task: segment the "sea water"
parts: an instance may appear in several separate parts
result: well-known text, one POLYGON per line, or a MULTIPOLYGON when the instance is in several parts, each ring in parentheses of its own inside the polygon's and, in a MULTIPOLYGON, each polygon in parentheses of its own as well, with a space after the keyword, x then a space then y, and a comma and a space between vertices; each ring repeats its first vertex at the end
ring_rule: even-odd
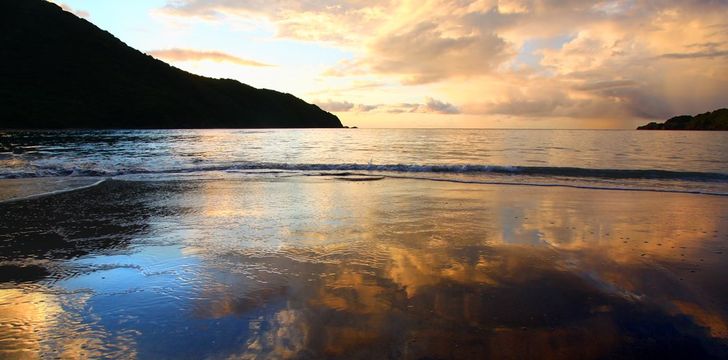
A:
POLYGON ((712 132, 599 130, 366 129, 288 129, 284 130, 119 130, 97 131, 0 131, 0 141, 8 151, 0 154, 0 178, 79 177, 136 177, 205 176, 213 173, 267 173, 271 176, 316 175, 335 173, 427 178, 435 180, 630 189, 728 194, 728 132, 712 132))

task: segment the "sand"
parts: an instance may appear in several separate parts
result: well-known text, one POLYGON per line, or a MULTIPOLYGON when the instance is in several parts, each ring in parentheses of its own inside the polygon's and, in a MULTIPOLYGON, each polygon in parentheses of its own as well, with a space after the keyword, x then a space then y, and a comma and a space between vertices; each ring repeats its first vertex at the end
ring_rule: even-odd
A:
POLYGON ((232 179, 141 182, 112 180, 81 190, 0 204, 0 346, 0 357, 35 356, 114 356, 125 354, 145 358, 212 357, 383 358, 575 358, 636 357, 695 358, 728 356, 728 292, 723 275, 728 271, 728 197, 665 193, 467 184, 386 178, 375 181, 346 181, 332 177, 298 177, 281 179, 232 179), (71 331, 75 342, 66 342, 71 331))

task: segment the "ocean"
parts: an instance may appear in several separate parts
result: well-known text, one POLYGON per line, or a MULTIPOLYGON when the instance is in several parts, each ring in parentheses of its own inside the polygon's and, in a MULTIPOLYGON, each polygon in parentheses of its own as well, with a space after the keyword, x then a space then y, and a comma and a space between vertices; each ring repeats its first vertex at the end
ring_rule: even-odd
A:
POLYGON ((419 359, 546 358, 571 359, 636 358, 728 358, 728 292, 725 285, 728 261, 728 133, 561 130, 449 130, 339 129, 335 130, 208 130, 4 131, 0 137, 0 271, 0 358, 241 359, 419 359))
POLYGON ((98 131, 0 131, 0 142, 7 148, 20 148, 23 153, 0 152, 0 179, 39 178, 69 179, 83 177, 152 179, 156 178, 222 176, 314 176, 335 173, 342 175, 367 175, 481 183, 666 191, 727 195, 728 188, 728 133, 720 132, 597 130, 486 130, 440 129, 303 129, 299 130, 120 130, 98 131))

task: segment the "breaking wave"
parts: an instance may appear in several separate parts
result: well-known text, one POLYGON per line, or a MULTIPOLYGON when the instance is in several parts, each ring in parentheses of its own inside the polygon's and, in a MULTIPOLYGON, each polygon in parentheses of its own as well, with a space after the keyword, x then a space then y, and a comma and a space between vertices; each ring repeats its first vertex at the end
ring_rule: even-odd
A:
POLYGON ((160 169, 138 168, 126 168, 108 169, 100 167, 36 166, 31 169, 11 171, 0 171, 0 178, 17 178, 63 176, 102 176, 106 177, 133 174, 144 174, 187 173, 213 171, 261 171, 306 172, 353 171, 377 173, 381 172, 392 173, 419 173, 458 174, 500 174, 498 175, 583 178, 616 179, 642 179, 710 182, 728 182, 728 174, 712 172, 691 172, 645 169, 597 169, 570 167, 506 166, 469 164, 447 165, 391 164, 305 164, 283 163, 236 163, 221 165, 181 167, 173 167, 160 169))

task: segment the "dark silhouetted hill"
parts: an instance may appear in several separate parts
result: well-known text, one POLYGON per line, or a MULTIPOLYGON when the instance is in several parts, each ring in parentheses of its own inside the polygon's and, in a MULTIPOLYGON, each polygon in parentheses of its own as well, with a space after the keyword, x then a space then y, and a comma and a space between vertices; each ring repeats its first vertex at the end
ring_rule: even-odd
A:
POLYGON ((0 128, 223 128, 342 127, 337 117, 292 95, 264 89, 257 89, 234 80, 205 78, 180 70, 130 47, 109 33, 51 3, 40 0, 0 0, 0 128))
POLYGON ((652 122, 646 125, 638 127, 637 130, 717 130, 728 131, 728 109, 724 108, 694 116, 687 115, 677 116, 670 119, 663 123, 652 122))

